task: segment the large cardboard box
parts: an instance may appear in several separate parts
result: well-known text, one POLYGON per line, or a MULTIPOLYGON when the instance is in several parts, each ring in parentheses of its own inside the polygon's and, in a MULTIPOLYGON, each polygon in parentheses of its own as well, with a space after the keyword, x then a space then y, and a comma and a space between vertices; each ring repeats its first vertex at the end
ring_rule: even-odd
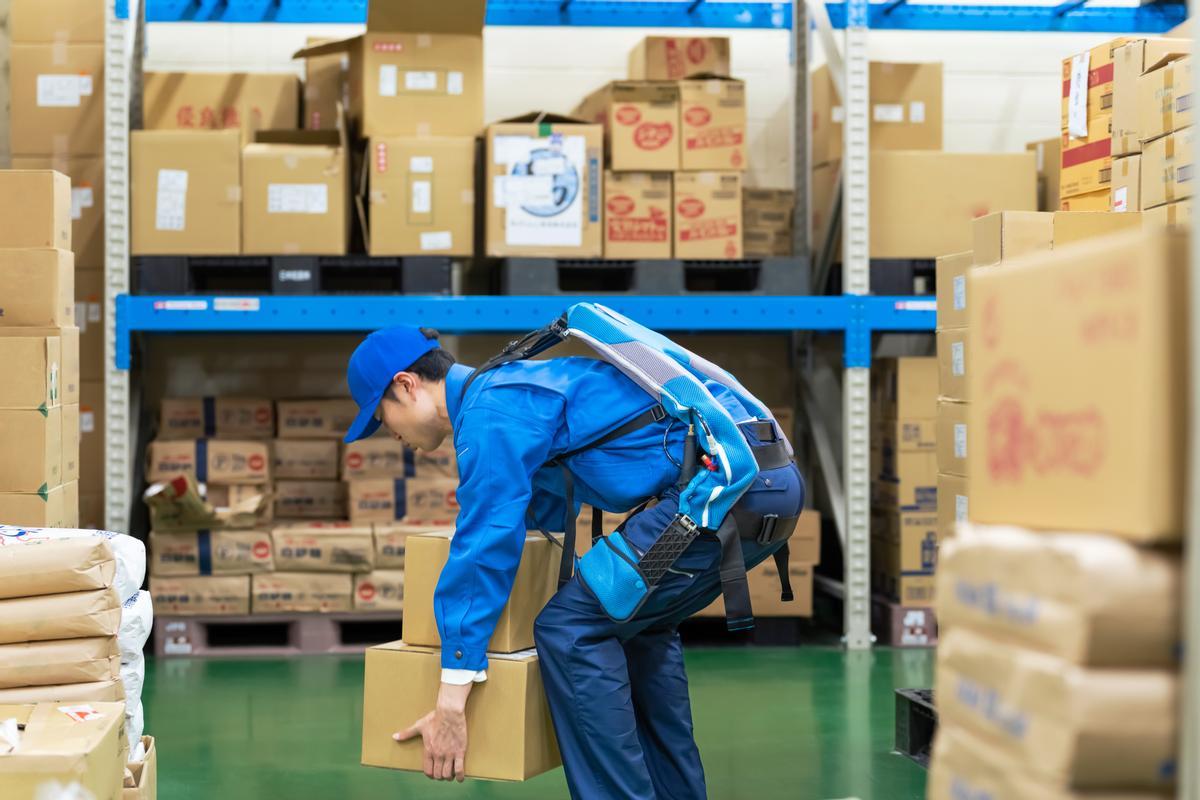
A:
MULTIPOLYGON (((979 265, 990 265, 1030 252, 1051 249, 1053 242, 1053 228, 1054 214, 1041 212, 999 212, 975 219, 972 224, 974 264, 979 265)), ((951 327, 946 324, 939 327, 951 327)))
POLYGON ((265 442, 203 439, 182 441, 152 441, 148 447, 146 473, 146 480, 151 483, 170 479, 184 473, 189 473, 202 483, 229 484, 261 484, 270 480, 270 463, 269 444, 265 442))
POLYGON ((382 523, 401 521, 418 524, 453 525, 459 510, 456 496, 458 479, 432 478, 373 478, 348 481, 348 503, 350 520, 361 523, 373 522, 382 523))
POLYGON ((1192 57, 1163 62, 1158 68, 1143 75, 1138 79, 1137 96, 1137 132, 1143 142, 1155 139, 1168 133, 1189 127, 1193 124, 1192 101, 1193 90, 1192 57))
MULTIPOLYGON (((941 150, 943 146, 943 65, 939 63, 897 63, 872 61, 869 66, 869 77, 871 116, 869 136, 871 149, 902 150, 941 150)), ((844 109, 835 90, 828 66, 823 66, 811 74, 812 136, 812 162, 817 165, 841 159, 843 154, 843 135, 844 109)))
MULTIPOLYGON (((165 398, 161 401, 157 437, 161 440, 172 440, 206 438, 243 439, 270 439, 274 433, 274 411, 272 401, 266 398, 209 396, 185 398, 165 398)), ((295 477, 286 475, 279 477, 295 477)))
POLYGON ((746 106, 744 82, 732 78, 704 77, 679 81, 679 168, 683 170, 743 170, 747 167, 746 146, 746 106))
POLYGON ((9 27, 12 41, 18 43, 104 43, 105 6, 92 0, 13 0, 9 14, 9 27))
POLYGON ((288 525, 276 526, 271 533, 274 544, 276 570, 284 571, 311 572, 369 572, 374 569, 375 546, 371 526, 357 526, 344 523, 318 523, 308 525, 288 525))
POLYGON ((272 442, 273 474, 277 480, 336 480, 339 476, 339 443, 335 440, 317 440, 277 439, 272 442))
POLYGON ((54 249, 0 249, 0 327, 67 327, 75 324, 74 270, 72 253, 68 250, 54 249))
MULTIPOLYGON (((535 651, 507 654, 489 654, 488 681, 473 686, 467 712, 467 738, 472 744, 467 751, 464 768, 469 777, 513 781, 525 780, 555 768, 561 764, 535 651)), ((440 651, 399 641, 369 648, 366 655, 363 713, 362 764, 416 772, 423 770, 423 745, 419 738, 401 743, 392 739, 396 728, 422 718, 435 703, 441 683, 440 651)))
POLYGON ((602 149, 603 127, 585 124, 572 118, 537 112, 489 125, 486 136, 486 251, 488 256, 560 256, 599 257, 602 253, 601 199, 603 195, 602 149))
POLYGON ((743 253, 742 239, 741 176, 735 172, 679 172, 674 174, 674 218, 674 256, 681 259, 740 259, 743 253))
POLYGON ((937 328, 952 328, 965 326, 967 321, 967 306, 968 300, 966 276, 973 263, 974 257, 971 251, 939 257, 936 261, 935 270, 936 280, 937 328))
MULTIPOLYGON (((60 406, 64 401, 64 365, 62 337, 51 335, 18 335, 29 329, 14 328, 6 331, 15 335, 0 335, 0 363, 5 365, 5 381, 0 384, 0 407, 33 409, 60 406)), ((78 401, 78 378, 73 380, 78 401)))
POLYGON ((968 281, 976 302, 972 307, 970 335, 971 360, 969 426, 976 432, 969 455, 972 521, 1082 530, 1102 530, 1140 541, 1177 540, 1184 527, 1185 438, 1179 435, 1186 421, 1186 342, 1187 246, 1182 236, 1158 232, 1123 234, 1028 258, 1010 266, 973 272, 968 281))
POLYGON ((318 519, 345 518, 347 511, 346 486, 338 480, 277 480, 274 485, 273 499, 274 503, 274 516, 279 519, 318 519))
POLYGON ((1132 40, 1128 37, 1118 37, 1096 46, 1085 52, 1064 58, 1062 63, 1061 130, 1066 135, 1073 119, 1077 125, 1086 124, 1097 117, 1111 114, 1113 102, 1114 56, 1118 48, 1132 40))
POLYGON ((116 680, 120 678, 120 655, 115 637, 91 637, 0 645, 0 689, 36 685, 54 685, 116 680))
POLYGON ((358 412, 358 408, 352 400, 346 399, 283 400, 276 403, 276 415, 278 422, 278 434, 280 438, 335 439, 339 440, 344 437, 358 412))
POLYGON ((967 403, 943 400, 938 403, 937 436, 938 472, 953 475, 968 476, 968 434, 967 403))
POLYGON ((114 587, 103 589, 0 600, 0 643, 5 644, 32 641, 48 641, 62 639, 116 636, 120 622, 121 601, 114 587))
POLYGON ((124 765, 128 751, 125 729, 125 704, 118 702, 94 702, 74 708, 53 702, 43 702, 36 705, 0 705, 0 720, 15 719, 21 728, 19 741, 2 758, 5 792, 10 798, 39 798, 47 795, 48 787, 68 787, 79 796, 116 800, 121 797, 124 765))
POLYGON ((272 555, 272 535, 265 530, 201 530, 193 532, 164 533, 152 531, 150 535, 149 570, 154 577, 210 575, 235 575, 274 571, 275 565, 272 555))
POLYGON ((240 139, 237 131, 156 131, 144 130, 131 133, 131 178, 133 187, 132 252, 136 255, 219 255, 240 253, 241 243, 241 156, 240 139))
POLYGON ((1136 212, 1141 210, 1140 182, 1141 178, 1141 153, 1116 159, 1113 163, 1112 194, 1112 211, 1118 213, 1136 212))
POLYGON ((584 99, 571 114, 583 120, 603 125, 605 134, 606 167, 614 171, 672 171, 680 169, 680 85, 672 82, 630 81, 614 81, 597 90, 584 99))
POLYGON ((12 114, 10 124, 11 151, 14 156, 97 156, 103 154, 104 94, 104 46, 100 44, 72 44, 71 43, 14 44, 11 51, 10 69, 12 114))
POLYGON ((937 501, 936 489, 937 457, 935 452, 895 452, 884 450, 882 466, 873 478, 873 492, 875 496, 875 505, 897 510, 935 509, 937 501))
POLYGON ((105 342, 106 290, 103 270, 79 269, 74 272, 74 313, 73 324, 78 325, 80 354, 80 379, 90 381, 104 380, 107 376, 105 356, 105 342))
POLYGON ((63 406, 48 408, 0 409, 0 491, 15 492, 45 492, 62 484, 64 476, 63 457, 63 406))
POLYGON ((1104 534, 1059 534, 1008 527, 973 526, 943 548, 941 568, 942 595, 938 621, 947 626, 965 626, 998 638, 1009 639, 1076 664, 1110 668, 1177 668, 1181 651, 1181 561, 1177 553, 1140 547, 1104 534))
MULTIPOLYGON (((343 52, 324 56, 314 56, 305 60, 305 75, 303 83, 303 128, 313 130, 335 130, 341 116, 338 105, 349 108, 349 55, 343 52)), ((309 37, 305 45, 314 46, 328 43, 332 40, 309 37)))
POLYGON ((880 419, 872 421, 873 437, 881 447, 889 447, 896 451, 912 452, 923 451, 937 451, 937 426, 936 419, 880 419))
POLYGON ((348 251, 350 220, 348 151, 338 132, 310 131, 281 137, 278 142, 249 144, 242 151, 243 198, 242 211, 242 252, 249 254, 320 254, 341 255, 348 251), (301 138, 315 137, 319 143, 302 143, 301 138))
POLYGON ((34 527, 50 527, 77 528, 79 520, 79 487, 76 481, 43 491, 31 492, 0 492, 0 519, 5 520, 5 524, 34 527))
POLYGON ((287 613, 324 613, 347 612, 352 610, 353 576, 349 574, 340 574, 305 572, 275 572, 251 576, 254 614, 287 613))
POLYGON ((1194 179, 1194 129, 1188 128, 1167 135, 1145 144, 1141 164, 1141 201, 1143 208, 1151 208, 1192 196, 1194 179))
MULTIPOLYGON (((13 170, 32 171, 54 170, 67 176, 70 181, 70 202, 71 236, 68 244, 53 244, 47 239, 38 239, 48 243, 24 244, 20 246, 57 246, 74 251, 76 263, 81 267, 102 268, 104 264, 104 214, 105 180, 104 159, 99 157, 37 156, 25 156, 12 158, 13 170)), ((26 195, 18 195, 23 202, 20 208, 27 212, 39 208, 38 201, 26 195)), ((8 236, 0 228, 0 241, 9 241, 8 236)), ((23 240, 30 232, 23 229, 19 234, 23 240)), ((11 225, 15 221, 10 217, 4 221, 11 225)), ((34 220, 34 232, 39 221, 34 220)), ((11 173, 2 173, 1 179, 11 173)), ((25 214, 17 214, 18 219, 25 214)))
POLYGON ((966 728, 1011 759, 1019 760, 1028 774, 1056 785, 1095 790, 1117 787, 1168 790, 1174 783, 1179 708, 1178 673, 1166 670, 1108 670, 1080 668, 1054 656, 1017 647, 1004 640, 993 640, 966 628, 950 626, 939 642, 936 692, 939 704, 939 722, 966 728))
POLYGON ((871 418, 892 420, 907 419, 934 419, 937 415, 937 384, 938 378, 937 359, 930 357, 903 357, 877 360, 872 372, 871 397, 871 418))
POLYGON ((0 172, 0 247, 72 250, 73 242, 71 221, 72 201, 72 182, 64 173, 42 168, 19 168, 0 172))
POLYGON ((1076 243, 1109 236, 1124 231, 1136 231, 1142 229, 1143 225, 1140 214, 1127 212, 1119 216, 1104 212, 1090 212, 1065 211, 1054 214, 1054 248, 1059 249, 1076 243))
POLYGON ((175 577, 151 577, 149 585, 155 612, 160 617, 205 615, 245 615, 250 613, 250 576, 235 576, 175 577))
POLYGON ((243 143, 252 142, 256 132, 263 130, 292 130, 299 126, 299 81, 296 75, 285 73, 220 73, 146 72, 143 83, 143 119, 146 130, 239 130, 243 143))
MULTIPOLYGON (((793 601, 782 601, 778 569, 772 557, 768 558, 747 573, 748 584, 752 609, 756 618, 777 617, 811 617, 813 612, 812 604, 813 594, 813 565, 799 560, 793 555, 789 562, 788 574, 793 594, 793 601)), ((723 594, 695 616, 724 618, 726 614, 723 594)))
POLYGON ((1143 73, 1174 59, 1188 54, 1191 49, 1191 39, 1150 38, 1134 40, 1116 49, 1113 55, 1114 63, 1112 113, 1113 154, 1119 156, 1140 153, 1142 148, 1141 139, 1152 139, 1154 135, 1144 135, 1140 126, 1139 106, 1142 101, 1139 95, 1139 81, 1143 73))
POLYGON ((404 570, 375 570, 369 573, 354 575, 354 609, 360 611, 403 611, 404 570))
POLYGON ((608 259, 669 259, 672 254, 672 176, 667 173, 632 172, 628 173, 605 172, 604 254, 608 259))
POLYGON ((871 258, 924 259, 972 249, 970 220, 1001 210, 1034 210, 1038 206, 1034 153, 976 154, 910 151, 875 151, 871 158, 871 258))
MULTIPOLYGON (((538 533, 528 533, 525 539, 524 547, 512 590, 487 648, 488 652, 512 653, 533 647, 533 621, 556 590, 561 550, 538 533)), ((406 543, 405 564, 405 601, 403 626, 405 641, 415 645, 438 647, 441 643, 434 612, 435 587, 451 552, 453 533, 446 531, 409 536, 406 543)))
POLYGON ((1089 120, 1087 137, 1071 138, 1064 132, 1060 163, 1060 193, 1063 198, 1086 194, 1109 188, 1111 183, 1112 149, 1111 115, 1102 115, 1089 120))
POLYGON ((1192 202, 1189 198, 1144 211, 1142 215, 1144 226, 1149 229, 1173 228, 1177 227, 1187 229, 1191 228, 1191 210, 1192 202))
POLYGON ((448 535, 454 532, 441 526, 400 523, 373 524, 375 548, 375 564, 377 569, 390 570, 403 570, 405 563, 404 557, 406 541, 409 536, 442 531, 448 535))
POLYGON ((384 138, 371 139, 366 159, 370 170, 367 230, 368 251, 373 255, 473 255, 475 235, 475 139, 470 137, 448 138, 384 138))
POLYGON ((1060 183, 1061 137, 1055 137, 1050 139, 1028 143, 1025 150, 1035 153, 1035 167, 1037 172, 1039 197, 1037 211, 1053 211, 1059 209, 1060 195, 1060 183))
POLYGON ((939 542, 956 536, 958 527, 969 520, 969 486, 967 477, 938 473, 937 480, 938 514, 937 526, 939 542))
POLYGON ((635 80, 676 80, 699 74, 729 75, 731 71, 730 60, 730 39, 726 37, 677 37, 647 36, 630 52, 628 60, 628 78, 635 80))
MULTIPOLYGON (((968 377, 968 329, 963 329, 939 330, 936 335, 938 355, 939 379, 939 395, 944 398, 965 402, 971 399, 971 384, 968 377)), ((972 324, 981 324, 976 317, 977 312, 973 311, 970 317, 972 324)))
POLYGON ((341 461, 341 476, 347 480, 355 480, 367 478, 386 478, 411 477, 416 474, 414 451, 407 449, 403 443, 392 437, 377 435, 370 438, 357 441, 344 446, 341 461))
POLYGON ((349 54, 349 113, 361 137, 370 138, 385 135, 412 136, 476 136, 483 126, 483 50, 484 0, 454 0, 438 3, 368 3, 366 33, 355 38, 308 47, 294 55, 306 58, 343 54, 349 54))

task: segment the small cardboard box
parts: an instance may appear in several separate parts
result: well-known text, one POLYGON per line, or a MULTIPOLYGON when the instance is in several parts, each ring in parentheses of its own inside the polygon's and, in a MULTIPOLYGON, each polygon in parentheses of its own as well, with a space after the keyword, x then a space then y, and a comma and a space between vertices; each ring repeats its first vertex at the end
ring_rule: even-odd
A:
POLYGON ((674 256, 681 259, 739 259, 743 256, 742 240, 741 177, 737 172, 680 172, 674 174, 674 256))
POLYGON ((1167 135, 1145 144, 1141 164, 1141 203, 1144 208, 1152 208, 1192 196, 1194 177, 1194 129, 1188 128, 1167 135))
POLYGON ((75 707, 45 701, 36 705, 0 705, 0 719, 16 718, 22 726, 19 743, 3 756, 5 793, 11 798, 32 798, 44 795, 48 786, 70 786, 77 794, 99 798, 119 798, 122 792, 123 770, 128 750, 125 728, 125 703, 96 701, 75 707))
POLYGON ((1193 92, 1192 57, 1164 61, 1155 69, 1138 78, 1137 96, 1137 132, 1143 143, 1193 125, 1192 100, 1193 92))
POLYGON ((1010 267, 972 272, 969 281, 973 298, 970 333, 971 356, 969 426, 977 432, 969 454, 972 521, 1075 530, 1102 530, 1136 541, 1177 541, 1184 527, 1185 426, 1187 398, 1185 360, 1187 250, 1184 236, 1158 230, 1146 233, 1125 233, 1026 258, 1010 267))
POLYGON ((318 519, 345 518, 347 509, 346 488, 342 482, 335 480, 277 480, 274 485, 274 514, 277 519, 318 519))
POLYGON ((375 570, 369 573, 355 575, 354 598, 354 609, 361 611, 403 611, 404 574, 403 570, 375 570))
POLYGON ((1058 207, 1063 212, 1107 212, 1111 211, 1112 192, 1111 187, 1071 197, 1061 198, 1058 207))
POLYGON ((968 297, 966 276, 973 263, 974 256, 971 251, 939 257, 936 261, 935 269, 936 279, 937 325, 938 329, 961 327, 966 326, 968 297))
POLYGON ((269 439, 274 433, 274 411, 272 401, 266 398, 226 397, 211 397, 165 398, 161 401, 157 438, 164 440, 207 438, 240 439, 269 439))
POLYGON ((352 399, 318 399, 316 400, 296 400, 278 401, 276 405, 276 415, 278 422, 278 434, 280 438, 334 439, 342 440, 359 411, 352 399))
POLYGON ((349 518, 358 523, 403 521, 416 524, 451 525, 455 521, 459 509, 456 498, 458 479, 434 479, 374 478, 348 481, 349 493, 349 518))
POLYGON ((106 287, 103 270, 77 269, 74 275, 74 324, 78 326, 80 353, 80 379, 90 381, 104 380, 107 376, 105 354, 106 287))
POLYGON ((79 491, 77 482, 72 482, 43 491, 25 493, 17 492, 0 492, 0 519, 4 519, 7 524, 19 526, 77 528, 79 520, 79 491))
POLYGON ((938 473, 937 480, 938 514, 937 523, 938 539, 943 540, 956 536, 958 527, 969 520, 969 491, 968 478, 961 476, 938 473))
POLYGON ((142 735, 141 740, 145 754, 141 761, 131 762, 126 766, 132 777, 132 786, 127 782, 122 791, 121 800, 157 800, 157 755, 153 737, 142 735))
MULTIPOLYGON (((975 219, 972 224, 974 264, 982 266, 994 264, 1029 252, 1052 249, 1054 214, 1041 212, 1019 212, 999 212, 975 219)), ((939 327, 952 327, 947 324, 939 327)))
POLYGON ((936 333, 938 356, 939 378, 939 396, 962 402, 971 400, 968 375, 968 331, 965 329, 940 330, 936 333))
POLYGON ((953 475, 968 476, 968 437, 967 404, 945 399, 938 403, 937 432, 936 436, 938 465, 939 472, 953 475))
POLYGON ((1117 37, 1077 55, 1064 58, 1062 64, 1061 129, 1065 134, 1069 129, 1070 109, 1075 105, 1077 118, 1082 121, 1090 122, 1097 117, 1112 114, 1115 69, 1114 58, 1118 49, 1132 40, 1128 37, 1117 37))
POLYGON ((245 615, 250 613, 250 576, 235 576, 175 577, 151 577, 149 585, 155 612, 161 616, 228 615, 245 615))
POLYGON ((628 77, 633 80, 658 81, 678 80, 697 74, 729 75, 731 71, 730 50, 730 39, 726 37, 675 37, 647 36, 630 52, 628 60, 628 77))
MULTIPOLYGON (((520 562, 510 595, 487 648, 489 652, 513 653, 533 647, 533 620, 557 590, 557 581, 561 551, 538 533, 529 533, 526 537, 520 562)), ((408 536, 406 544, 405 563, 405 601, 403 626, 405 641, 412 644, 438 648, 441 643, 434 612, 434 594, 439 577, 450 556, 453 536, 451 531, 408 536)))
MULTIPOLYGON (((467 710, 467 737, 472 744, 466 751, 465 770, 468 777, 519 782, 556 768, 561 764, 535 650, 510 655, 490 654, 487 681, 473 687, 467 710)), ((423 769, 422 741, 395 742, 393 733, 428 713, 435 703, 441 682, 440 651, 399 641, 369 648, 366 654, 363 714, 362 764, 416 772, 423 769)))
POLYGON ((107 681, 120 679, 120 654, 115 637, 91 637, 34 642, 25 642, 0 645, 0 689, 34 685, 55 685, 107 681))
POLYGON ((1113 212, 1119 213, 1136 212, 1141 210, 1140 182, 1141 178, 1141 154, 1136 154, 1116 159, 1113 161, 1112 198, 1111 208, 1113 212))
POLYGON ((871 416, 876 419, 934 419, 937 413, 937 360, 931 357, 902 357, 877 360, 872 373, 871 396, 871 416))
POLYGON ((13 492, 45 492, 64 483, 63 452, 63 407, 56 406, 50 408, 0 409, 0 491, 13 492))
POLYGON ((12 41, 18 43, 104 43, 105 8, 92 0, 14 0, 11 5, 9 24, 12 41))
POLYGON ((1035 153, 1035 163, 1038 180, 1038 189, 1039 197, 1037 211, 1051 211, 1058 210, 1060 201, 1061 137, 1055 137, 1050 139, 1028 143, 1025 150, 1035 153))
POLYGON ((72 253, 68 250, 52 249, 0 249, 0 327, 66 327, 75 325, 74 266, 72 253))
POLYGON ((370 211, 362 220, 370 255, 408 255, 471 256, 474 252, 475 228, 475 165, 476 143, 474 138, 397 138, 381 137, 369 141, 366 161, 369 172, 369 192, 365 199, 360 195, 357 199, 360 216, 366 207, 370 211))
POLYGON ((606 166, 618 172, 639 171, 674 171, 680 169, 680 92, 678 84, 664 81, 614 81, 595 91, 582 101, 572 113, 580 119, 603 125, 605 134, 606 166))
POLYGON ((654 173, 638 172, 624 173, 606 172, 605 180, 604 254, 608 259, 669 259, 672 254, 672 176, 667 173, 654 173))
MULTIPOLYGON (((311 130, 335 130, 342 115, 337 105, 348 108, 350 104, 349 89, 349 55, 343 52, 324 56, 316 56, 305 59, 305 74, 303 82, 303 128, 311 130)), ((310 47, 329 43, 334 40, 308 37, 305 45, 310 47)))
MULTIPOLYGON (((1162 66, 1169 61, 1187 55, 1191 49, 1191 41, 1187 39, 1152 38, 1134 40, 1117 49, 1114 53, 1112 116, 1113 156, 1120 156, 1141 153, 1141 139, 1152 139, 1154 135, 1144 135, 1140 126, 1140 102, 1139 82, 1144 72, 1162 66)), ((1172 110, 1170 102, 1165 110, 1169 114, 1172 110)))
POLYGON ((348 444, 344 448, 342 459, 342 477, 347 480, 356 480, 368 478, 382 478, 411 477, 415 475, 414 453, 393 437, 375 436, 348 444))
POLYGON ((10 69, 12 114, 10 127, 11 151, 14 156, 98 156, 104 153, 104 45, 57 43, 14 44, 11 53, 10 69))
POLYGON ((1088 124, 1088 137, 1068 139, 1067 133, 1063 133, 1063 145, 1061 154, 1060 191, 1063 197, 1071 197, 1110 188, 1111 183, 1112 149, 1111 115, 1102 115, 1091 119, 1088 124))
MULTIPOLYGON (((6 378, 0 385, 0 407, 33 409, 60 406, 64 401, 64 362, 62 350, 63 341, 61 337, 52 335, 18 335, 28 329, 14 328, 6 331, 13 334, 8 336, 0 335, 0 364, 5 364, 6 378)), ((73 379, 78 400, 78 378, 73 379)))
POLYGON ((350 219, 348 153, 345 142, 338 131, 306 131, 302 132, 272 132, 271 142, 260 141, 245 147, 242 154, 243 199, 242 210, 242 252, 248 254, 345 254, 348 250, 350 219))
POLYGON ((701 77, 679 81, 679 123, 680 169, 693 171, 702 170, 743 170, 747 167, 746 150, 746 106, 744 81, 716 76, 701 77))
POLYGON ((427 533, 443 532, 447 535, 452 534, 453 530, 447 530, 444 526, 408 524, 404 523, 378 523, 373 526, 375 546, 375 564, 377 569, 392 570, 402 570, 404 566, 405 544, 409 536, 427 533))
POLYGON ((1120 216, 1105 212, 1093 212, 1065 211, 1054 214, 1054 248, 1060 249, 1078 242, 1107 237, 1119 232, 1131 230, 1140 230, 1143 226, 1139 213, 1125 213, 1120 216))
POLYGON ((1146 229, 1157 228, 1178 228, 1191 229, 1191 208, 1192 202, 1189 198, 1151 209, 1142 213, 1143 222, 1146 229))
POLYGON ((327 524, 318 522, 310 525, 284 525, 275 527, 271 534, 274 544, 276 570, 284 571, 309 572, 370 572, 374 567, 375 546, 371 527, 332 522, 327 524))
POLYGON ((132 253, 138 255, 192 254, 203 255, 239 254, 241 245, 241 163, 240 138, 236 131, 144 131, 132 132, 131 177, 134 201, 132 219, 132 253))
POLYGON ((296 75, 284 73, 146 72, 143 81, 143 116, 145 130, 239 130, 242 143, 252 142, 255 132, 263 130, 292 130, 299 126, 299 81, 296 75))
POLYGON ((173 533, 150 532, 149 572, 154 577, 212 575, 234 575, 273 571, 275 566, 272 554, 272 538, 269 532, 262 530, 217 530, 173 533))
POLYGON ((340 574, 305 572, 276 572, 251 576, 254 614, 289 613, 324 613, 347 612, 352 610, 353 576, 349 574, 340 574))
POLYGON ((334 439, 321 440, 277 439, 272 442, 273 466, 273 476, 279 480, 336 480, 339 476, 339 443, 334 439))
MULTIPOLYGON (((73 250, 77 264, 82 268, 104 268, 104 214, 105 178, 104 159, 97 157, 39 156, 13 157, 12 162, 13 170, 34 171, 54 170, 67 176, 70 181, 70 203, 71 235, 69 244, 24 244, 20 246, 57 246, 73 250)), ((40 207, 38 200, 19 193, 24 203, 21 207, 26 212, 40 207)), ((29 235, 29 230, 22 230, 19 236, 23 239, 29 235)), ((6 239, 4 231, 0 227, 0 242, 6 239)), ((36 231, 41 222, 34 220, 32 229, 36 231)), ((13 216, 5 220, 12 225, 13 216)), ((10 174, 2 173, 0 179, 10 174)), ((41 237, 38 242, 49 240, 41 237)))
POLYGON ((146 479, 150 483, 168 480, 182 473, 192 474, 201 483, 232 484, 261 484, 270 480, 270 461, 269 446, 267 442, 198 439, 183 441, 152 441, 148 448, 146 479))
POLYGON ((488 125, 486 137, 486 252, 488 256, 556 256, 601 257, 602 251, 601 200, 603 196, 603 127, 540 111, 488 125))
POLYGON ((32 641, 45 641, 76 638, 116 636, 120 623, 121 601, 114 587, 103 589, 0 600, 0 642, 5 644, 32 641))
POLYGON ((42 168, 21 168, 0 171, 0 246, 6 249, 41 249, 56 248, 68 252, 80 242, 73 242, 71 221, 72 217, 72 182, 63 172, 42 168))

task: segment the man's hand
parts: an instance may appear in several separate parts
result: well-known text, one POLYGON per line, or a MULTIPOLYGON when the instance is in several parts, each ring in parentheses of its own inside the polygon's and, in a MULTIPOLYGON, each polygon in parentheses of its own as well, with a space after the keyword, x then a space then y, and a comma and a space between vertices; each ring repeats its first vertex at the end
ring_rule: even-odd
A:
POLYGON ((424 746, 424 772, 430 779, 465 781, 465 755, 467 744, 466 702, 473 684, 459 686, 442 683, 438 698, 437 708, 406 729, 393 735, 395 741, 407 741, 421 735, 424 746))

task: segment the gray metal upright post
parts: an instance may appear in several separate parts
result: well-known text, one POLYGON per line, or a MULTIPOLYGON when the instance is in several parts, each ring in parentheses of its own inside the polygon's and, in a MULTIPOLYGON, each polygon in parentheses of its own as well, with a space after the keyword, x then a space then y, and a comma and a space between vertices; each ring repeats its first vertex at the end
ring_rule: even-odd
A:
POLYGON ((810 108, 808 40, 810 36, 806 0, 792 0, 792 54, 794 73, 793 160, 795 201, 793 215, 793 256, 807 260, 811 264, 812 249, 811 244, 810 182, 811 172, 811 117, 810 108))

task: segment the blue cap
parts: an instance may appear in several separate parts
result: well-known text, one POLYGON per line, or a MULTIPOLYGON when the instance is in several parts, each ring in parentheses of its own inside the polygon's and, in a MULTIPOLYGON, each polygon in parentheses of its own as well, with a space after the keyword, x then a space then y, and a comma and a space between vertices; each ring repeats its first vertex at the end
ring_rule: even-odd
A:
POLYGON ((423 355, 439 346, 436 340, 426 338, 417 327, 403 325, 377 331, 371 334, 356 348, 349 361, 347 375, 351 395, 360 409, 344 440, 349 443, 371 436, 380 426, 380 421, 375 418, 376 409, 396 373, 406 370, 423 355))

